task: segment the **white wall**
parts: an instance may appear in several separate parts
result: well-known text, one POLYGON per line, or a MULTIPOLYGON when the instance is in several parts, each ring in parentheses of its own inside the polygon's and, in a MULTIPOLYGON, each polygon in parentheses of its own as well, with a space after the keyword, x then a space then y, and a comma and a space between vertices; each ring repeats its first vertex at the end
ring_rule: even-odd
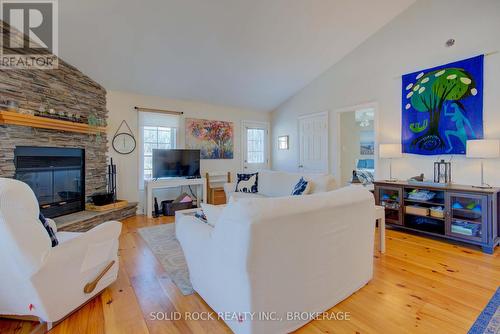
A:
POLYGON ((134 133, 139 146, 138 112, 134 109, 135 106, 180 111, 185 112, 180 121, 179 136, 179 147, 183 148, 185 143, 184 118, 198 118, 229 121, 234 122, 234 159, 226 160, 201 160, 201 173, 219 171, 224 172, 231 171, 233 174, 241 169, 241 121, 246 120, 270 122, 270 114, 262 112, 208 104, 190 101, 168 99, 154 96, 148 96, 116 91, 108 91, 107 98, 107 107, 109 111, 108 128, 108 153, 113 159, 117 166, 118 198, 141 202, 140 208, 142 208, 143 193, 139 191, 139 152, 138 148, 129 155, 118 154, 112 147, 112 139, 122 120, 126 120, 134 133))
MULTIPOLYGON (((346 57, 324 73, 291 99, 287 101, 272 113, 272 126, 273 142, 281 135, 290 135, 290 151, 278 151, 273 144, 273 169, 284 170, 296 170, 298 162, 297 116, 327 110, 333 113, 340 109, 368 102, 376 102, 378 106, 375 118, 376 140, 382 143, 395 143, 401 141, 401 75, 408 73, 485 53, 500 51, 500 1, 496 0, 420 0, 380 30, 346 57), (450 38, 456 39, 456 46, 447 49, 443 44, 450 38)), ((500 138, 500 53, 485 57, 484 116, 485 138, 500 138)), ((433 161, 438 158, 408 155, 393 162, 394 175, 400 178, 407 178, 423 172, 432 179, 433 161)), ((479 184, 479 161, 466 160, 464 156, 453 156, 453 179, 454 183, 479 184)), ((330 168, 333 174, 338 173, 336 129, 338 117, 334 115, 330 120, 330 168)), ((485 170, 486 182, 500 186, 500 159, 486 161, 485 170)), ((388 161, 380 160, 377 169, 377 178, 388 177, 388 161)))

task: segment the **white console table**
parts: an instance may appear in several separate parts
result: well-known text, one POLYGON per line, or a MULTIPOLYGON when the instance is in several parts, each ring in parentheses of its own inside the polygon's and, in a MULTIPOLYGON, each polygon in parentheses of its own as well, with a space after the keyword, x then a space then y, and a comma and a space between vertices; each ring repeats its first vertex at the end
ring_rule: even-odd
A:
POLYGON ((196 186, 197 190, 196 189, 197 203, 199 207, 200 201, 201 198, 204 203, 207 203, 207 184, 205 178, 195 178, 191 179, 185 178, 161 178, 163 179, 150 180, 146 181, 146 212, 148 217, 151 218, 153 209, 153 189, 164 189, 176 187, 187 186, 196 186))

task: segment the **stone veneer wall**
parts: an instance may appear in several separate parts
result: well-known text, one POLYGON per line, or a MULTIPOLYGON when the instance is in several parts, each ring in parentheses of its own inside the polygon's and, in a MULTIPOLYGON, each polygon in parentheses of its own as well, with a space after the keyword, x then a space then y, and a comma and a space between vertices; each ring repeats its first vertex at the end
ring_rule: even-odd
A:
MULTIPOLYGON (((18 102, 20 108, 30 110, 39 110, 40 106, 49 104, 56 112, 67 112, 80 115, 80 119, 84 122, 92 115, 105 122, 107 117, 106 102, 106 92, 104 88, 74 67, 60 59, 58 69, 52 70, 0 70, 0 101, 14 100, 18 102)), ((15 169, 14 162, 14 147, 20 146, 71 147, 85 149, 86 161, 86 192, 87 196, 106 189, 106 179, 107 163, 106 159, 107 145, 106 134, 97 135, 83 134, 53 130, 37 129, 22 126, 0 125, 0 177, 13 177, 15 169)), ((0 27, 4 26, 0 21, 0 27)))

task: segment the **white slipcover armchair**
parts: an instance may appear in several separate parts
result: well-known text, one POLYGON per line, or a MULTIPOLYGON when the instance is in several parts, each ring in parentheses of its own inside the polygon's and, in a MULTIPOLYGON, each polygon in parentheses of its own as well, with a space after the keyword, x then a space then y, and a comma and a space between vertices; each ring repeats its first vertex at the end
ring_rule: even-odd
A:
POLYGON ((365 285, 372 278, 375 219, 375 208, 373 195, 362 187, 352 186, 333 191, 304 196, 295 196, 276 198, 250 198, 238 199, 228 204, 213 227, 200 221, 193 216, 183 215, 176 224, 176 234, 186 257, 191 282, 195 290, 215 311, 223 313, 225 322, 236 333, 270 334, 287 333, 300 327, 311 320, 293 312, 322 312, 332 307, 365 285), (275 320, 260 320, 259 315, 269 316, 275 320))
MULTIPOLYGON (((61 232, 56 234, 60 244, 52 248, 49 236, 39 219, 39 204, 33 192, 25 183, 12 179, 0 178, 0 316, 26 316, 39 318, 43 322, 51 323, 60 320, 100 292, 117 278, 118 266, 117 252, 118 248, 118 239, 121 229, 121 222, 107 222, 96 227, 85 233, 61 232), (94 290, 89 293, 84 293, 84 286, 88 283, 94 281, 112 261, 116 261, 98 282, 94 290)), ((56 230, 54 222, 50 221, 52 228, 56 230)))

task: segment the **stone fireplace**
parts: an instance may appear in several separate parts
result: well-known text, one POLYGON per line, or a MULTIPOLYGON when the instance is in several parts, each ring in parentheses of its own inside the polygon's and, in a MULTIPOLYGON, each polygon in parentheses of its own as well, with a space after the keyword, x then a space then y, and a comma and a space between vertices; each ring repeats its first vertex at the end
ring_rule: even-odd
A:
MULTIPOLYGON (((60 59, 58 69, 52 70, 0 70, 0 104, 4 104, 8 101, 18 102, 18 112, 37 115, 42 110, 51 110, 49 117, 65 119, 69 116, 77 122, 86 123, 91 119, 98 119, 105 126, 107 116, 106 103, 106 90, 100 85, 74 67, 60 59)), ((70 149, 79 149, 85 152, 83 163, 85 170, 82 180, 84 184, 85 198, 97 192, 106 191, 107 154, 107 141, 106 134, 84 133, 72 132, 55 129, 45 129, 3 123, 0 127, 0 177, 16 178, 16 149, 23 147, 33 147, 70 149)), ((36 161, 43 167, 44 161, 36 161)), ((59 198, 53 198, 55 203, 59 198)), ((1 28, 4 22, 0 21, 1 28)))
MULTIPOLYGON (((30 126, 30 123, 0 122, 0 177, 17 178, 27 182, 38 196, 42 211, 53 217, 63 215, 57 219, 62 221, 59 225, 63 230, 74 231, 84 231, 107 220, 120 219, 135 214, 136 203, 131 203, 125 208, 97 214, 82 211, 89 196, 107 190, 107 138, 105 132, 73 131, 74 127, 61 128, 57 125, 46 128, 38 126, 30 126), (43 172, 47 173, 34 175, 32 171, 43 172), (64 154, 70 154, 69 159, 63 158, 64 154), (68 215, 69 211, 80 211, 68 215), (80 159, 77 163, 74 158, 80 159)), ((17 70, 0 70, 0 111, 16 113, 27 116, 44 117, 78 123, 94 126, 97 119, 99 126, 105 128, 108 113, 106 109, 106 90, 99 84, 60 58, 58 69, 48 70, 31 69, 17 70), (4 110, 11 104, 17 105, 16 111, 4 110)), ((7 28, 0 19, 0 29, 7 28)))

